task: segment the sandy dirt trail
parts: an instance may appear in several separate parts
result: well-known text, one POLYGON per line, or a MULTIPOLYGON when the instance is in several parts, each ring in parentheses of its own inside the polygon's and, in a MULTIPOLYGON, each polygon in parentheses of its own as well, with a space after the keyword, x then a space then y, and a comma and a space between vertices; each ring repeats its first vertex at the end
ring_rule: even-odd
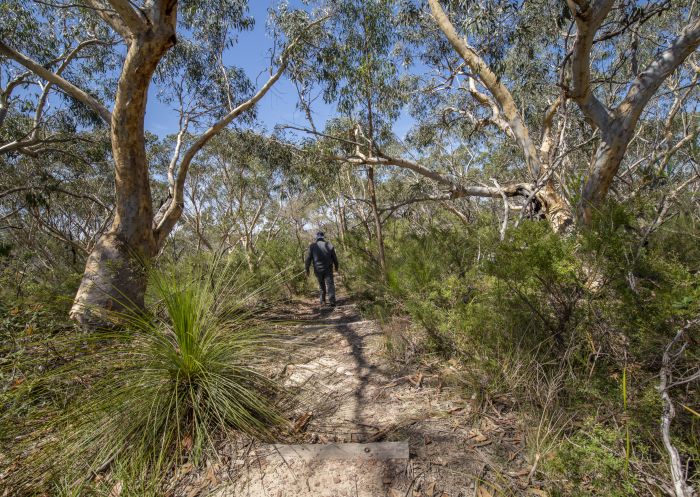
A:
POLYGON ((246 496, 257 497, 350 497, 449 497, 496 494, 482 492, 478 487, 495 452, 512 451, 512 443, 503 443, 505 439, 516 437, 493 425, 500 440, 496 445, 488 435, 490 426, 480 421, 475 426, 470 404, 457 392, 443 386, 437 375, 396 367, 386 353, 386 338, 376 321, 363 319, 355 305, 344 298, 337 307, 320 310, 310 302, 297 302, 288 353, 276 375, 286 387, 301 390, 301 411, 296 420, 299 442, 303 447, 258 444, 231 458, 232 470, 236 478, 213 493, 218 497, 246 496))

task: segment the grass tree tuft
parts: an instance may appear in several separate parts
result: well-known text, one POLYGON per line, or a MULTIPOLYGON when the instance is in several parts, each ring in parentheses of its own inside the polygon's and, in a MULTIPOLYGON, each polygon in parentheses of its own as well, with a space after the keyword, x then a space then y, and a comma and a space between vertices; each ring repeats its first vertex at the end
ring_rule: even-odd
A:
POLYGON ((120 326, 87 334, 64 333, 52 338, 45 347, 51 358, 50 364, 35 365, 34 371, 43 371, 2 394, 2 440, 7 457, 13 461, 0 484, 12 489, 13 495, 32 494, 43 489, 84 487, 99 472, 110 466, 142 482, 167 475, 168 470, 187 459, 196 463, 213 448, 217 439, 231 427, 261 439, 271 439, 285 422, 279 408, 280 390, 256 368, 261 358, 272 345, 272 338, 264 333, 241 304, 245 300, 224 270, 216 274, 198 270, 178 271, 174 269, 152 273, 149 311, 123 313, 115 317, 120 326))

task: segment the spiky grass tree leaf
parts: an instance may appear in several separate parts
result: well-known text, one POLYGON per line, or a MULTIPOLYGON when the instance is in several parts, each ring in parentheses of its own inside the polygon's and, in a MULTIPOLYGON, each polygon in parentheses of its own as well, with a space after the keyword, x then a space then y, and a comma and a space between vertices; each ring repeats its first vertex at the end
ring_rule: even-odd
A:
POLYGON ((95 471, 115 462, 131 474, 151 478, 166 474, 168 469, 186 458, 196 463, 214 445, 216 437, 230 427, 259 438, 270 439, 277 428, 286 422, 276 404, 281 392, 274 383, 258 372, 260 360, 273 345, 272 337, 262 331, 242 303, 247 297, 238 293, 233 281, 236 273, 225 269, 216 273, 199 270, 178 271, 174 268, 152 273, 150 312, 135 311, 113 316, 121 326, 88 334, 69 333, 57 337, 51 346, 62 359, 62 364, 4 394, 2 404, 7 407, 1 421, 8 431, 3 438, 18 437, 10 455, 22 459, 22 470, 8 475, 8 482, 18 494, 31 493, 54 482, 62 481, 77 486, 95 471), (33 401, 34 409, 19 412, 11 407, 25 408, 28 397, 33 401))

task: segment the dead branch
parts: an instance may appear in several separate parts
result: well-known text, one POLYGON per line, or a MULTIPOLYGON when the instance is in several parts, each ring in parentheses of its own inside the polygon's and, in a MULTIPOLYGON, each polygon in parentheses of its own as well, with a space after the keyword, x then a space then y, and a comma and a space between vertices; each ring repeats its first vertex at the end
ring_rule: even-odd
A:
MULTIPOLYGON (((694 326, 700 324, 700 319, 696 319, 687 322, 676 334, 664 351, 662 358, 662 366, 660 372, 660 383, 658 388, 664 405, 661 421, 661 431, 664 447, 669 456, 669 464, 671 472, 671 476, 675 497, 695 497, 696 493, 687 482, 678 450, 673 444, 670 433, 670 427, 676 413, 670 393, 670 389, 674 384, 672 380, 672 370, 674 363, 684 351, 687 345, 684 341, 685 333, 694 326)), ((675 384, 683 383, 682 379, 675 384)))

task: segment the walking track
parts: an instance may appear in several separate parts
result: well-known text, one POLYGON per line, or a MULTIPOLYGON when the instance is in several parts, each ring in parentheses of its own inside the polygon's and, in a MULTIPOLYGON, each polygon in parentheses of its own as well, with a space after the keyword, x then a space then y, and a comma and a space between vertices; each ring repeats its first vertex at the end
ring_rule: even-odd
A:
POLYGON ((480 483, 491 468, 498 467, 493 458, 513 460, 520 444, 514 429, 505 429, 487 418, 472 415, 473 405, 456 390, 444 387, 438 375, 392 364, 386 352, 386 338, 377 322, 363 319, 355 305, 347 300, 340 300, 337 308, 320 310, 308 301, 295 303, 291 338, 276 375, 285 386, 301 392, 301 409, 296 418, 295 427, 300 445, 288 446, 259 444, 233 449, 227 463, 226 474, 235 475, 211 494, 220 497, 246 496, 255 497, 379 497, 444 497, 499 495, 480 483))

